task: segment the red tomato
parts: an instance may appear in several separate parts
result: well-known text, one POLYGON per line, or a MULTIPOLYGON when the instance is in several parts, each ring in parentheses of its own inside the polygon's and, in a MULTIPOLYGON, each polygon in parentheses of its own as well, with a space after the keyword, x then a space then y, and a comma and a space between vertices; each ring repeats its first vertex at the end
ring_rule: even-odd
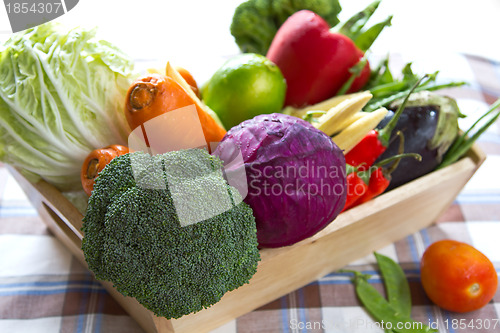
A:
POLYGON ((421 262, 421 281, 427 295, 436 305, 447 310, 461 313, 476 310, 487 304, 493 297, 497 289, 498 277, 492 262, 482 253, 470 245, 461 242, 450 240, 442 240, 431 244, 424 253, 421 262))

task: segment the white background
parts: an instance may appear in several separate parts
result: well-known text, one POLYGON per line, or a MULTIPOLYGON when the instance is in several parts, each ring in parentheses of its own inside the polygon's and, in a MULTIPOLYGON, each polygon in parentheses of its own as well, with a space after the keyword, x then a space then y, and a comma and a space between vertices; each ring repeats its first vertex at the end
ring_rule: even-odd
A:
MULTIPOLYGON (((135 0, 81 0, 75 8, 57 20, 70 27, 80 25, 99 28, 100 36, 117 45, 135 59, 151 60, 162 67, 168 59, 175 64, 187 67, 199 81, 203 81, 228 57, 239 51, 230 33, 229 28, 234 10, 241 0, 135 0)), ((418 57, 423 55, 427 58, 435 55, 441 58, 443 54, 459 52, 482 56, 500 61, 500 28, 498 22, 500 18, 500 0, 412 0, 383 0, 374 18, 376 22, 390 15, 394 15, 392 27, 384 31, 372 48, 373 53, 383 54, 396 52, 418 57)), ((339 0, 343 8, 340 18, 345 19, 368 4, 372 0, 339 0)), ((0 40, 6 39, 10 34, 10 28, 4 6, 0 6, 0 40)))

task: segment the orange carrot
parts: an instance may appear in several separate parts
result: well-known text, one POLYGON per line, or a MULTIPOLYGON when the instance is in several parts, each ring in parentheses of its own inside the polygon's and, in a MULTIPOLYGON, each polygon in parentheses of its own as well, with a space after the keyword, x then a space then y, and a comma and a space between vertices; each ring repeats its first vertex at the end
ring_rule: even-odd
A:
POLYGON ((132 130, 142 125, 149 120, 167 112, 191 105, 195 106, 203 131, 206 142, 209 148, 211 142, 219 142, 224 136, 226 132, 203 108, 201 102, 195 95, 190 94, 172 77, 159 74, 151 74, 140 78, 133 83, 129 89, 126 97, 125 114, 127 120, 132 130))

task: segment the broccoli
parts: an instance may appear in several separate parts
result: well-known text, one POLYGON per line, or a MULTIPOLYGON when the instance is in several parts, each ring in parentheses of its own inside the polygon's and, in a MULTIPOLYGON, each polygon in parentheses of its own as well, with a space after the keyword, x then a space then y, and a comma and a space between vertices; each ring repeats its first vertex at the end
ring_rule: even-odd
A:
POLYGON ((275 35, 279 28, 289 16, 298 11, 305 9, 311 10, 325 19, 331 26, 335 26, 339 21, 337 17, 341 10, 338 0, 249 0, 240 4, 235 10, 230 28, 231 33, 240 49, 243 53, 257 53, 265 56, 275 35))
POLYGON ((225 293, 246 283, 255 274, 259 257, 255 220, 251 208, 243 202, 237 190, 227 184, 222 173, 222 162, 201 149, 189 149, 152 156, 142 152, 129 153, 113 159, 98 175, 83 221, 84 236, 82 247, 88 265, 98 279, 111 281, 119 292, 126 296, 134 297, 144 306, 159 316, 171 319, 207 308, 219 301, 225 293))

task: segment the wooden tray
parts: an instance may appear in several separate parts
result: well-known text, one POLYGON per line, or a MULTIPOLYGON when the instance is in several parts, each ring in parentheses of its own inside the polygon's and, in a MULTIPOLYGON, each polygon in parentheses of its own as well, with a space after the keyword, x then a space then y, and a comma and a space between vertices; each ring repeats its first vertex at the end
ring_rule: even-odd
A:
MULTIPOLYGON (((484 161, 486 155, 475 145, 466 157, 452 165, 424 176, 355 208, 342 213, 330 225, 314 236, 288 247, 261 250, 261 260, 256 273, 249 283, 225 295, 222 300, 210 308, 175 320, 169 320, 157 317, 131 297, 125 297, 116 291, 109 282, 101 282, 106 289, 139 324, 147 332, 174 333, 209 331, 299 288, 376 250, 388 245, 433 223, 449 206, 470 178, 484 161)), ((43 181, 33 184, 21 175, 17 170, 9 168, 48 227, 61 242, 86 266, 81 248, 82 232, 82 215, 57 189, 43 181)))

